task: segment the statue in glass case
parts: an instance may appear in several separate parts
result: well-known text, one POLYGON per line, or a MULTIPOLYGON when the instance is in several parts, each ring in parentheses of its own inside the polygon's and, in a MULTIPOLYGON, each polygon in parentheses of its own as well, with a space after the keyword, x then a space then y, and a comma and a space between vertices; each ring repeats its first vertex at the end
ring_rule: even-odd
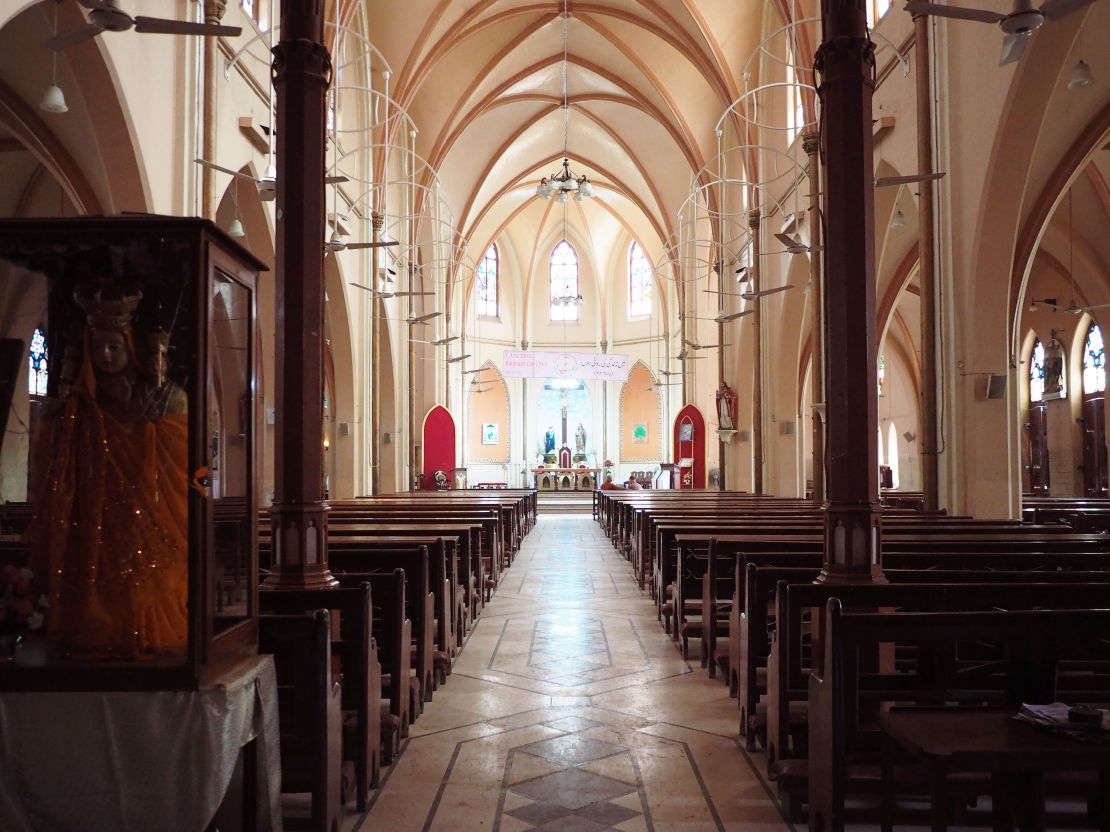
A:
POLYGON ((169 333, 161 329, 142 331, 135 324, 142 295, 140 288, 107 281, 80 284, 72 296, 84 313, 83 330, 67 350, 56 399, 50 403, 35 441, 43 475, 35 499, 35 523, 28 532, 37 572, 47 575, 50 607, 46 625, 65 655, 85 659, 139 659, 183 656, 187 648, 188 502, 188 400, 185 391, 168 376, 169 333))

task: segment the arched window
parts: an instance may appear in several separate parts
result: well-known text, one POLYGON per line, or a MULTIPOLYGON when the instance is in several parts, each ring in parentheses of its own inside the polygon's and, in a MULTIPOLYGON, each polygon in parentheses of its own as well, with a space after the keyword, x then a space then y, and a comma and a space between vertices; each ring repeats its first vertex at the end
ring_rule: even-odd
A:
POLYGON ((29 356, 28 391, 31 396, 47 396, 47 390, 49 363, 49 356, 44 333, 41 327, 35 329, 31 341, 29 356))
POLYGON ((891 0, 868 0, 867 7, 868 26, 872 27, 880 20, 881 20, 890 9, 892 4, 891 0))
POLYGON ((898 488, 900 483, 898 440, 898 433, 894 422, 892 420, 888 426, 887 455, 886 453, 887 463, 891 471, 891 480, 893 488, 898 488))
POLYGON ((1104 391, 1106 386, 1106 378, 1104 344, 1100 329, 1097 324, 1092 323, 1089 329, 1083 356, 1083 394, 1090 394, 1104 391))
POLYGON ((499 313, 498 300, 499 292, 498 252, 495 244, 491 244, 475 270, 477 299, 477 315, 489 317, 498 317, 499 313))
POLYGON ((644 252, 637 242, 632 242, 629 259, 629 318, 650 315, 652 311, 652 267, 644 252))
POLYGON ((884 394, 884 388, 886 373, 886 367, 885 354, 881 354, 878 361, 877 374, 878 394, 881 398, 884 394))
POLYGON ((581 299, 579 292, 578 269, 578 260, 575 249, 564 239, 553 250, 550 261, 550 320, 555 321, 578 321, 578 309, 581 299))
POLYGON ((1030 403, 1043 400, 1045 380, 1045 351, 1041 340, 1037 339, 1034 344, 1031 356, 1030 369, 1030 403))
POLYGON ((792 142, 805 124, 804 102, 802 88, 799 83, 792 49, 787 55, 786 73, 785 80, 788 85, 786 98, 787 106, 786 116, 788 131, 788 142, 792 142))

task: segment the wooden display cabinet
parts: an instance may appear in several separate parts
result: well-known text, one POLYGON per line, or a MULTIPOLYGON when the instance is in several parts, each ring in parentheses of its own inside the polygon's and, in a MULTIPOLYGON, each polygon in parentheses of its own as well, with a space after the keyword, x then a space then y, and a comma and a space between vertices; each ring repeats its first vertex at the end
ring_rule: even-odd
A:
POLYGON ((0 317, 0 338, 45 344, 46 370, 32 366, 8 390, 12 405, 0 457, 4 499, 24 497, 31 518, 21 538, 29 565, 50 601, 42 631, 27 637, 15 660, 0 666, 0 690, 190 689, 258 652, 257 469, 257 287, 263 263, 206 219, 141 216, 0 220, 0 296, 8 313, 0 317))

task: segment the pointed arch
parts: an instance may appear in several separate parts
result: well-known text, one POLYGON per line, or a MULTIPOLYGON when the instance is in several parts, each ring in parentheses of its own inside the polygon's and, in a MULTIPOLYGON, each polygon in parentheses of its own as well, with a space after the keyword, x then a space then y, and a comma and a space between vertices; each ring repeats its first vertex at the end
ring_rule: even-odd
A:
POLYGON ((627 381, 622 386, 619 400, 620 462, 657 463, 662 460, 662 399, 657 388, 655 376, 642 360, 637 360, 630 370, 627 381))
POLYGON ((506 463, 510 461, 510 428, 511 402, 508 386, 499 368, 491 361, 487 360, 481 367, 481 371, 473 376, 467 390, 467 402, 468 414, 466 459, 468 464, 479 463, 506 463))

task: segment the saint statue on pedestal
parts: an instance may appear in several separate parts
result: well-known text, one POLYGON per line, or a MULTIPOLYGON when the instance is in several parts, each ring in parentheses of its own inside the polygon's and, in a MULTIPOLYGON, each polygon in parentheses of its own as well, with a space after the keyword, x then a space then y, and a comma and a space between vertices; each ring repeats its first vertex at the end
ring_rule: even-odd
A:
POLYGON ((583 425, 580 421, 575 431, 575 448, 576 454, 584 455, 586 451, 586 433, 583 425))
POLYGON ((555 449, 555 444, 556 440, 554 431, 552 427, 549 427, 545 433, 544 442, 544 453, 553 453, 555 449))
POLYGON ((736 430, 737 395, 727 383, 722 384, 716 395, 716 400, 718 412, 719 430, 736 430))

